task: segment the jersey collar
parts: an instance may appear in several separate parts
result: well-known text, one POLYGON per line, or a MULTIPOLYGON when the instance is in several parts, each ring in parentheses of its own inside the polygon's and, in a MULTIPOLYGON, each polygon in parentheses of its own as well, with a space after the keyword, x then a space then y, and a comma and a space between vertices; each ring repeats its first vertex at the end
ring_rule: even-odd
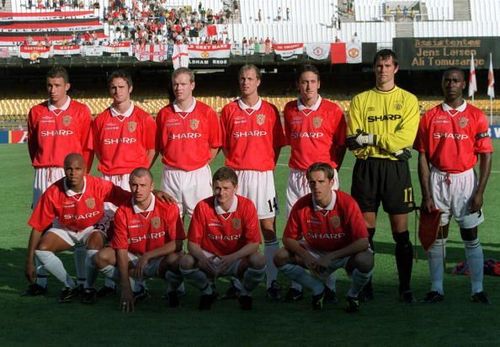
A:
POLYGON ((336 202, 336 193, 333 189, 332 192, 332 199, 329 204, 325 208, 321 207, 318 205, 316 203, 313 195, 311 195, 312 199, 313 207, 314 211, 320 211, 324 210, 331 211, 333 210, 336 202))
POLYGON ((464 100, 462 104, 458 107, 454 109, 455 108, 453 108, 447 104, 443 102, 442 105, 442 107, 443 111, 447 112, 452 111, 464 112, 466 108, 467 104, 468 103, 464 100))
POLYGON ((214 202, 215 210, 217 215, 221 215, 234 212, 237 210, 238 202, 238 198, 236 194, 233 199, 232 203, 228 211, 226 211, 219 205, 218 201, 214 196, 214 202))
POLYGON ((173 106, 175 112, 178 113, 182 112, 187 113, 191 113, 195 108, 197 100, 193 97, 193 102, 191 106, 187 109, 185 110, 179 109, 181 108, 177 105, 176 101, 174 101, 173 106))
POLYGON ((66 101, 61 107, 57 107, 50 103, 50 101, 48 101, 48 107, 49 111, 54 111, 60 109, 58 110, 66 111, 69 107, 71 100, 71 99, 68 95, 66 101))
POLYGON ((308 107, 303 104, 300 98, 300 96, 297 100, 297 106, 299 111, 303 111, 307 109, 308 110, 317 111, 321 103, 322 99, 320 95, 318 95, 318 98, 316 102, 312 107, 308 107))
POLYGON ((260 109, 262 104, 262 100, 259 96, 258 102, 253 106, 252 107, 247 105, 243 102, 241 98, 238 98, 238 104, 241 109, 245 111, 249 109, 253 110, 252 111, 250 114, 260 109))
POLYGON ((133 197, 132 199, 132 204, 134 212, 135 213, 137 214, 146 212, 150 212, 154 210, 155 206, 155 198, 154 194, 151 193, 152 199, 150 204, 147 209, 143 210, 136 204, 135 205, 133 197))
POLYGON ((68 197, 72 197, 78 195, 82 195, 85 193, 86 189, 86 177, 84 177, 84 185, 82 191, 83 192, 78 193, 74 191, 71 189, 69 189, 66 183, 66 179, 64 179, 64 187, 65 193, 68 197))
POLYGON ((134 108, 134 105, 131 101, 131 104, 129 108, 123 113, 121 113, 116 109, 112 106, 110 106, 110 111, 112 116, 115 117, 121 116, 126 118, 131 116, 133 112, 134 108))

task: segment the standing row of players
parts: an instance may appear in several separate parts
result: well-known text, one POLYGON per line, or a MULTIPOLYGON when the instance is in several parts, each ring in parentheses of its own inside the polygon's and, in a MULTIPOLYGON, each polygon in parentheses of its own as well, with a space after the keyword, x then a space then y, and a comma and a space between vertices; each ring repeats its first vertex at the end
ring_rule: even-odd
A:
MULTIPOLYGON (((391 50, 382 50, 374 57, 376 87, 354 97, 347 122, 339 107, 319 96, 320 78, 317 68, 310 65, 303 66, 297 75, 298 99, 287 104, 284 111, 284 133, 276 107, 259 98, 260 71, 254 66, 243 66, 239 76, 241 97, 223 108, 220 119, 213 110, 193 98, 194 76, 189 69, 179 69, 173 72, 172 83, 176 101, 160 110, 156 122, 131 102, 132 80, 123 72, 113 73, 108 81, 114 103, 91 123, 88 109, 65 95, 69 87, 67 74, 61 69, 52 69, 47 78, 49 102, 33 107, 29 119, 29 150, 35 168, 34 201, 56 179, 64 176, 63 159, 68 152, 80 153, 87 168, 91 165, 91 153, 96 152, 104 178, 126 188, 132 169, 152 166, 156 151, 162 155, 163 169, 161 189, 174 197, 181 215, 192 214, 197 203, 212 195, 210 163, 221 147, 226 157, 226 165, 236 172, 237 180, 232 187, 255 204, 264 241, 264 268, 260 258, 253 259, 253 280, 266 271, 268 296, 280 298, 276 264, 294 281, 286 296, 290 301, 302 298, 302 284, 313 289, 313 307, 320 307, 325 296, 335 297, 335 279, 329 275, 338 259, 348 257, 345 264, 352 274, 356 268, 362 276, 353 276, 353 290, 348 294, 349 310, 356 310, 360 294, 369 299, 373 297, 370 259, 363 252, 360 268, 353 267, 357 254, 370 249, 351 235, 368 240, 372 252, 378 206, 381 202, 389 216, 396 245, 395 251, 401 299, 406 302, 415 301, 410 286, 412 262, 412 246, 409 239, 407 215, 414 207, 408 161, 420 121, 417 99, 411 94, 397 87, 394 80, 398 67, 397 58, 391 50), (290 217, 286 228, 299 230, 283 238, 284 250, 279 252, 275 228, 276 198, 273 174, 281 146, 291 145, 290 168, 287 192, 287 216, 298 199, 311 193, 311 188, 331 182, 334 198, 324 206, 319 203, 321 194, 313 189, 312 202, 316 218, 290 217), (338 212, 338 171, 347 146, 356 156, 351 192, 362 212, 362 227, 347 226, 343 215, 338 212), (325 168, 323 178, 316 181, 306 169, 319 162, 333 169, 331 177, 325 168), (308 268, 313 275, 300 269, 308 268)), ((488 136, 486 119, 480 111, 463 101, 464 76, 462 70, 450 69, 443 76, 444 103, 429 111, 420 122, 420 131, 415 146, 420 153, 419 168, 425 209, 437 207, 444 211, 441 222, 445 232, 452 213, 460 224, 468 261, 471 267, 472 297, 474 301, 489 302, 482 288, 482 252, 477 235, 477 227, 484 218, 481 213, 482 197, 491 168, 492 145, 488 136), (480 174, 478 180, 472 170, 480 156, 480 174), (455 158, 449 153, 461 153, 455 158)), ((45 292, 44 268, 53 273, 50 264, 55 263, 53 252, 77 244, 85 244, 83 254, 88 263, 95 263, 96 250, 102 248, 103 241, 96 245, 85 238, 70 242, 49 229, 42 237, 33 237, 50 226, 30 223, 34 228, 30 242, 26 271, 31 283, 35 280, 33 259, 40 262, 38 277, 28 290, 29 295, 45 292), (58 241, 52 243, 42 242, 50 236, 58 241)), ((442 250, 446 236, 443 232, 429 252, 432 287, 425 300, 433 302, 442 300, 442 250)), ((199 267, 228 269, 230 263, 222 259, 226 254, 216 252, 217 265, 204 256, 199 267)), ((237 280, 237 269, 232 269, 234 292, 245 298, 249 286, 237 280)), ((65 286, 61 298, 72 296, 75 283, 65 274, 65 286)), ((85 261, 77 259, 77 278, 85 282, 85 261)), ((62 184, 67 180, 61 180, 63 192, 74 200, 81 196, 62 184)), ((67 214, 78 220, 93 219, 97 214, 67 214)), ((200 253, 190 243, 189 250, 198 262, 200 253)), ((213 287, 203 286, 204 296, 213 296, 213 287)), ((180 268, 192 270, 196 263, 185 261, 180 268)), ((85 206, 97 205, 94 197, 85 206)), ((233 227, 242 221, 232 219, 233 227)))

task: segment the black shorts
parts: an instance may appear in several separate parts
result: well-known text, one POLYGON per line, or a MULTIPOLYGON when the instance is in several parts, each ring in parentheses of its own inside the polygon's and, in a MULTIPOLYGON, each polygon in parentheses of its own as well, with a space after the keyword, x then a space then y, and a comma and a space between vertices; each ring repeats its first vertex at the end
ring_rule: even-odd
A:
POLYGON ((409 166, 407 161, 395 161, 387 159, 369 158, 366 160, 357 159, 353 170, 351 194, 358 203, 362 212, 377 212, 381 201, 385 212, 389 214, 402 214, 412 212, 415 207, 413 191, 409 166))

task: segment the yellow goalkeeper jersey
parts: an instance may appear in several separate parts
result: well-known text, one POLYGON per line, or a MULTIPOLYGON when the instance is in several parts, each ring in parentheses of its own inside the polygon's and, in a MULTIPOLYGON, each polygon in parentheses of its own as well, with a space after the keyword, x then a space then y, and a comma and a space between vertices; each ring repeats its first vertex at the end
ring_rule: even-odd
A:
POLYGON ((353 151, 354 155, 360 159, 365 159, 369 157, 397 160, 393 154, 394 153, 404 148, 411 148, 417 133, 420 118, 418 102, 416 96, 396 86, 391 90, 386 92, 378 90, 376 88, 360 93, 353 98, 350 104, 349 114, 347 120, 347 136, 354 134, 360 131, 376 135, 376 145, 368 146, 353 151))

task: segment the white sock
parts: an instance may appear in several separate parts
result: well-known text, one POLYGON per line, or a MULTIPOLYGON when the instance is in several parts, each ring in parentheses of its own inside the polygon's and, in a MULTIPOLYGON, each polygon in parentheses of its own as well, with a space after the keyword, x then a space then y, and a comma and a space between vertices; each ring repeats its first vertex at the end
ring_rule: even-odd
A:
POLYGON ((115 289, 116 287, 116 283, 111 279, 107 277, 105 277, 104 280, 104 286, 115 289))
POLYGON ((484 260, 484 257, 482 248, 478 238, 474 240, 470 241, 463 241, 465 246, 465 253, 467 262, 469 266, 470 271, 471 289, 473 294, 484 291, 483 290, 484 260))
POLYGON ((183 277, 187 280, 198 289, 202 290, 203 294, 207 294, 208 295, 212 294, 212 290, 207 276, 204 272, 197 268, 187 270, 180 268, 180 271, 183 277))
POLYGON ((357 298, 359 293, 370 279, 372 274, 372 271, 366 272, 368 273, 361 272, 357 269, 354 269, 352 273, 352 279, 351 286, 347 293, 348 296, 352 297, 357 298))
POLYGON ((86 279, 85 283, 84 288, 93 288, 98 273, 97 272, 96 266, 94 261, 94 257, 95 255, 98 251, 93 249, 89 249, 88 251, 87 249, 87 255, 85 263, 86 273, 86 279))
POLYGON ((35 257, 36 275, 36 284, 37 284, 42 287, 46 288, 48 284, 48 273, 41 262, 39 261, 37 257, 35 257))
POLYGON ((336 278, 335 273, 333 273, 329 275, 325 282, 325 285, 330 289, 335 292, 336 290, 336 278))
POLYGON ((266 272, 266 268, 265 267, 261 269, 249 268, 245 271, 245 272, 243 276, 243 285, 241 290, 241 294, 244 295, 249 295, 251 291, 255 289, 261 281, 263 281, 266 272))
POLYGON ((271 283, 277 279, 278 270, 275 265, 273 260, 275 254, 279 248, 279 242, 276 240, 268 242, 265 242, 264 247, 264 253, 266 260, 266 286, 267 288, 271 287, 271 283))
POLYGON ((286 276, 295 281, 306 287, 311 289, 313 295, 317 295, 323 292, 324 288, 323 282, 318 278, 312 275, 302 267, 298 265, 292 264, 285 264, 278 269, 283 272, 286 276))
POLYGON ((446 257, 446 243, 447 239, 437 239, 432 246, 428 249, 428 263, 430 275, 431 285, 431 291, 435 291, 443 295, 444 295, 443 281, 444 273, 444 260, 446 257))
POLYGON ((75 284, 72 278, 68 274, 64 267, 62 262, 53 252, 49 251, 36 250, 35 253, 36 257, 38 258, 45 268, 48 271, 52 274, 67 287, 74 288, 75 284))
POLYGON ((295 281, 291 281, 290 287, 297 290, 301 292, 303 291, 303 288, 301 284, 295 281))
POLYGON ((119 273, 118 269, 114 266, 112 265, 108 265, 101 269, 100 270, 100 271, 105 277, 106 278, 115 283, 118 281, 119 281, 119 273))
POLYGON ((74 248, 74 257, 77 282, 78 285, 84 285, 85 281, 86 272, 86 268, 85 264, 87 255, 87 250, 85 246, 86 245, 81 245, 77 244, 74 248))

